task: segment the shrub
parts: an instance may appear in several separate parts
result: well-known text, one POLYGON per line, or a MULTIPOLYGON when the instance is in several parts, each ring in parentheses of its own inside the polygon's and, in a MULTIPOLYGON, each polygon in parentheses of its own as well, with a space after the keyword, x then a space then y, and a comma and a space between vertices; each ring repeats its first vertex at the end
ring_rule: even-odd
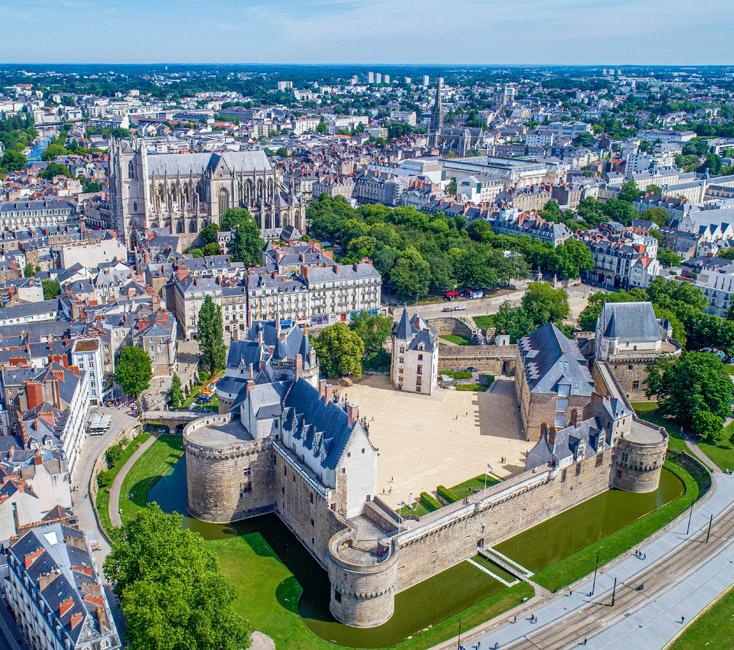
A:
POLYGON ((420 497, 420 501, 427 510, 432 511, 440 509, 443 505, 428 492, 421 492, 420 497))
POLYGON ((126 443, 123 440, 111 446, 106 452, 105 455, 105 460, 108 468, 113 467, 121 457, 126 447, 126 443))
POLYGON ((438 496, 445 500, 448 503, 452 503, 459 500, 459 496, 449 489, 442 485, 438 485, 436 491, 438 496))

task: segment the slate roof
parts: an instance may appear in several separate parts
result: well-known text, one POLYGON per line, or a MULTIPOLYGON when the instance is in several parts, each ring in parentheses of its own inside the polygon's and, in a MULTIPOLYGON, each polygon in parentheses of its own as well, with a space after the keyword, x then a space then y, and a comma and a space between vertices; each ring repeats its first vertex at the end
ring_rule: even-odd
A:
POLYGON ((15 561, 13 570, 20 575, 27 575, 38 590, 39 597, 43 599, 51 611, 54 620, 59 622, 64 635, 74 647, 82 640, 86 643, 114 631, 114 625, 109 617, 106 599, 87 545, 84 533, 61 524, 53 524, 29 530, 7 551, 15 561))
POLYGON ((603 432, 602 423, 596 418, 590 418, 581 422, 576 426, 570 426, 555 432, 554 436, 544 435, 529 452, 526 457, 526 470, 550 464, 555 466, 565 460, 571 459, 575 462, 595 456, 598 452, 608 448, 603 432), (578 449, 581 444, 582 450, 578 449))
POLYGON ((148 176, 162 177, 166 174, 169 178, 176 177, 179 173, 182 177, 191 175, 196 176, 202 175, 208 169, 213 169, 221 159, 232 172, 270 172, 272 168, 264 151, 250 151, 210 153, 156 154, 148 154, 147 158, 148 168, 148 176))
POLYGON ((599 318, 597 327, 605 337, 633 341, 659 341, 662 337, 662 326, 655 316, 652 304, 648 302, 626 302, 624 303, 605 303, 599 318))
POLYGON ((593 381, 583 356, 577 345, 566 337, 554 324, 549 322, 530 334, 522 338, 518 343, 527 381, 532 393, 556 393, 560 384, 570 384, 570 395, 591 396, 593 392, 593 381))
POLYGON ((318 457, 321 465, 327 469, 335 469, 351 434, 346 412, 339 404, 333 401, 326 403, 319 397, 318 391, 305 380, 301 378, 292 383, 284 401, 284 414, 283 428, 292 432, 294 437, 302 439, 304 446, 318 457))

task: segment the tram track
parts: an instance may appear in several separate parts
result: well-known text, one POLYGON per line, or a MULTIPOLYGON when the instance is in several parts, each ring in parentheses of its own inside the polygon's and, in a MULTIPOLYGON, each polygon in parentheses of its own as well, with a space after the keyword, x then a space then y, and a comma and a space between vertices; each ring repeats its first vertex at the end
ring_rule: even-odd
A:
POLYGON ((706 543, 708 525, 696 532, 683 544, 663 559, 632 577, 632 579, 618 584, 614 607, 610 606, 611 595, 607 594, 604 601, 591 601, 586 605, 503 647, 539 650, 554 650, 582 645, 584 640, 592 637, 609 625, 612 621, 631 614, 651 599, 662 593, 701 564, 724 548, 731 540, 734 533, 734 507, 730 507, 712 524, 710 540, 706 543), (644 585, 644 589, 638 590, 639 585, 644 585))

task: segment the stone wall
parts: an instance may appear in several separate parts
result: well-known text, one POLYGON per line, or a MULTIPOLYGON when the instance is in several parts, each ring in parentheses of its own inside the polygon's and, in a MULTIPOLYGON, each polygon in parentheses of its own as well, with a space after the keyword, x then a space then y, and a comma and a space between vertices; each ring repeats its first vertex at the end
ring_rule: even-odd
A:
POLYGON ((598 458, 591 458, 566 468, 535 473, 527 472, 509 482, 500 483, 487 491, 487 496, 475 503, 454 504, 420 519, 427 524, 399 536, 397 592, 408 588, 475 555, 479 546, 493 546, 578 504, 607 490, 610 482, 612 454, 606 451, 601 457, 601 464, 597 465, 598 458))
POLYGON ((303 469, 296 470, 293 463, 288 459, 289 452, 275 443, 274 478, 275 510, 281 519, 324 568, 328 568, 328 548, 330 540, 336 532, 344 528, 344 524, 338 520, 335 512, 331 508, 333 495, 316 481, 311 479, 303 469))
POLYGON ((620 386, 630 401, 644 401, 648 399, 645 392, 647 379, 646 372, 648 365, 652 362, 652 358, 634 358, 624 359, 616 358, 609 361, 608 362, 620 386))
POLYGON ((384 557, 369 563, 361 563, 355 559, 350 560, 349 550, 354 532, 348 529, 334 536, 330 542, 328 574, 331 586, 330 609, 336 619, 346 624, 356 627, 374 627, 382 624, 391 618, 394 612, 394 599, 397 581, 397 555, 393 544, 389 544, 385 549, 384 557))
POLYGON ((657 489, 666 455, 668 442, 667 435, 662 435, 660 441, 653 443, 645 443, 620 437, 617 444, 613 482, 616 488, 627 491, 640 493, 653 491, 657 489))
POLYGON ((497 376, 504 374, 513 374, 515 370, 516 354, 516 346, 512 345, 506 346, 483 345, 479 346, 441 346, 439 353, 439 370, 462 370, 470 367, 497 376))
POLYGON ((188 500, 188 507, 192 515, 205 521, 216 523, 228 523, 272 511, 274 495, 274 472, 273 453, 270 439, 260 440, 244 440, 223 448, 193 443, 186 436, 193 427, 198 428, 212 424, 223 424, 231 420, 231 415, 217 415, 203 418, 188 425, 184 431, 184 442, 186 457, 188 500))
POLYGON ((469 319, 465 319, 454 317, 440 317, 427 320, 427 324, 439 335, 458 335, 471 341, 472 336, 477 329, 476 326, 472 327, 469 323, 474 323, 469 319))

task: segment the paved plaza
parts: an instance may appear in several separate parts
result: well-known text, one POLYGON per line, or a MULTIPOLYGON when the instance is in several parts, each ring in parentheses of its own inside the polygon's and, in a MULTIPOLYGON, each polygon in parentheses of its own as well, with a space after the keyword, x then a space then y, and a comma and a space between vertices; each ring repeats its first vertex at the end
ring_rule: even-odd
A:
POLYGON ((367 418, 371 441, 379 449, 378 480, 379 496, 393 507, 417 498, 421 491, 433 492, 439 484, 449 487, 483 473, 489 463, 498 477, 505 477, 524 470, 524 456, 533 444, 521 439, 512 380, 497 380, 489 392, 481 393, 439 389, 431 396, 400 392, 392 389, 385 375, 372 375, 349 387, 338 390, 359 406, 360 415, 367 418))

